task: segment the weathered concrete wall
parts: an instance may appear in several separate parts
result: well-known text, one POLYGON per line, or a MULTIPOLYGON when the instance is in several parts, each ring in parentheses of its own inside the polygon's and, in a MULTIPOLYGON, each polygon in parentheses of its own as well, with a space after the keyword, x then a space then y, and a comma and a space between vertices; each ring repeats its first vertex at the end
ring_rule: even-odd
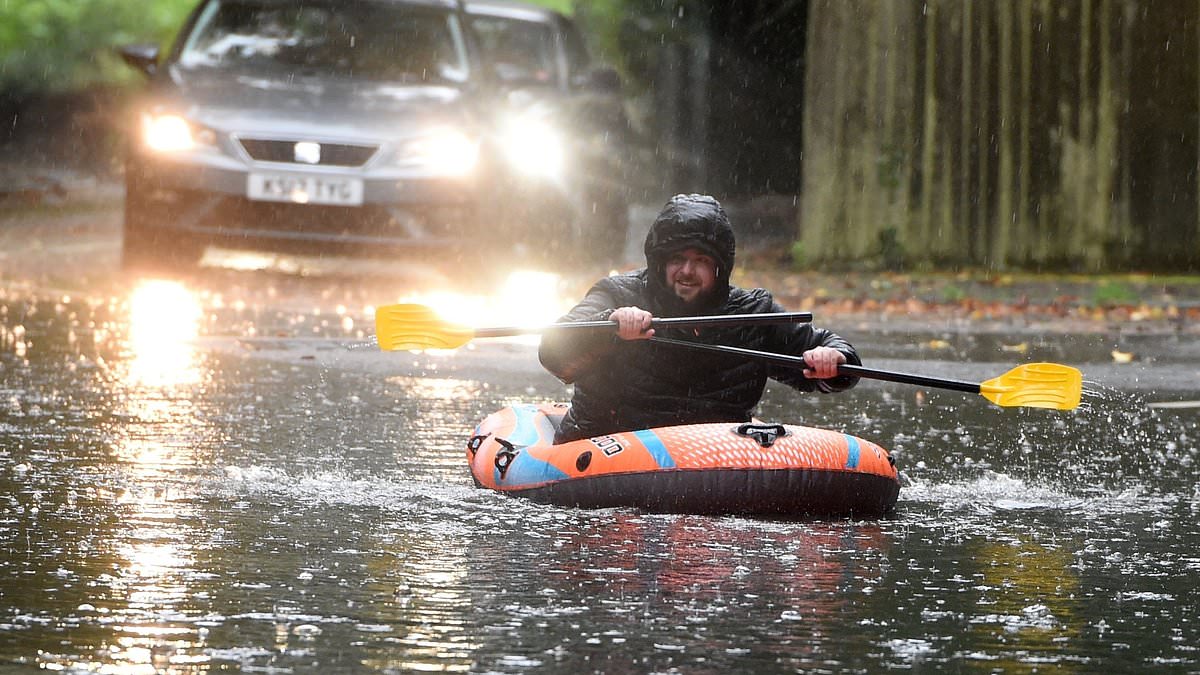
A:
POLYGON ((889 264, 1049 267, 1090 270, 1130 267, 1187 269, 1200 263, 1200 215, 1197 211, 1200 68, 1200 0, 929 0, 923 1, 813 0, 809 22, 803 204, 799 233, 806 257, 812 262, 885 260, 889 264))

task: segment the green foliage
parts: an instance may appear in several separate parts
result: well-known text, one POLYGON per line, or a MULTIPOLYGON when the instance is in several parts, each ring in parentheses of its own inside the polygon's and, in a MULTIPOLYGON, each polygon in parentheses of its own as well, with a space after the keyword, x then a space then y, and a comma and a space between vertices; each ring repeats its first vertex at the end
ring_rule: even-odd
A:
POLYGON ((961 287, 952 283, 944 286, 941 293, 943 301, 951 303, 955 303, 963 301, 967 296, 967 292, 961 287))
POLYGON ((122 81, 134 76, 115 54, 115 47, 136 42, 166 43, 182 23, 196 0, 0 0, 0 91, 20 93, 61 91, 79 88, 98 82, 122 81))
POLYGON ((1101 306, 1126 305, 1135 304, 1140 300, 1136 291, 1126 283, 1112 280, 1105 280, 1094 287, 1092 294, 1092 300, 1094 304, 1101 306))
POLYGON ((575 0, 575 17, 586 36, 591 53, 600 62, 616 68, 622 73, 628 90, 636 92, 645 88, 655 67, 655 60, 660 57, 662 44, 687 41, 704 11, 704 3, 697 0, 575 0))
POLYGON ((791 266, 797 270, 802 270, 807 262, 806 257, 805 249, 803 241, 797 240, 792 245, 789 252, 790 256, 791 266))
POLYGON ((561 12, 567 15, 571 15, 573 10, 573 5, 572 0, 526 0, 527 2, 561 12))

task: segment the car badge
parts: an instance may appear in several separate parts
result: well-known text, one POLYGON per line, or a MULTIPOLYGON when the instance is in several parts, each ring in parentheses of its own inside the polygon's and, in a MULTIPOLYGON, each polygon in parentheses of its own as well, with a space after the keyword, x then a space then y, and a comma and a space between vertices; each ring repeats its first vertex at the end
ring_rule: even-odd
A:
POLYGON ((321 157, 321 147, 319 143, 311 142, 296 142, 293 149, 294 155, 294 159, 297 163, 316 164, 320 163, 321 157))

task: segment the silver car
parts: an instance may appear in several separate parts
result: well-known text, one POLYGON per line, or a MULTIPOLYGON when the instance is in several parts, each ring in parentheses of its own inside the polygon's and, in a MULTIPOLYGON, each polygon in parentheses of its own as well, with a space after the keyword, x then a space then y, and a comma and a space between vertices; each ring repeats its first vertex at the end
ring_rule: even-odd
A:
POLYGON ((591 68, 575 25, 558 13, 512 2, 432 0, 203 0, 190 16, 169 54, 148 46, 127 46, 121 56, 149 76, 149 85, 137 108, 127 154, 124 260, 129 267, 174 267, 197 262, 206 245, 286 251, 378 253, 479 250, 499 243, 615 254, 626 233, 624 176, 629 134, 613 70, 591 68))

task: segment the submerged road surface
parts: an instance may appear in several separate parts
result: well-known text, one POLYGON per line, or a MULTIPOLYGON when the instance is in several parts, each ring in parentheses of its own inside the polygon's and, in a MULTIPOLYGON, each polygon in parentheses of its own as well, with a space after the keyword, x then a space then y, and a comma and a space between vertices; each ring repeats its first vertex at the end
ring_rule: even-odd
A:
MULTIPOLYGON (((1023 353, 1011 352, 1009 336, 960 333, 900 334, 867 323, 828 324, 858 344, 871 365, 971 380, 993 378, 1019 362, 1042 359, 1072 363, 1086 373, 1085 405, 1073 412, 999 408, 978 396, 870 382, 839 396, 805 396, 773 386, 760 409, 761 418, 830 427, 875 440, 893 451, 906 480, 895 515, 874 521, 790 521, 544 508, 473 488, 465 464, 465 440, 482 416, 512 402, 562 400, 570 392, 539 368, 530 342, 479 341, 452 354, 380 353, 372 343, 371 310, 411 295, 483 313, 504 304, 479 289, 457 288, 462 269, 421 272, 339 259, 212 267, 168 281, 118 273, 116 221, 88 215, 72 222, 6 223, 0 271, 0 672, 416 672, 875 672, 892 669, 998 672, 1193 672, 1200 669, 1200 524, 1197 458, 1200 387, 1195 347, 1169 335, 1141 339, 1132 363, 1115 364, 1105 337, 1026 336, 1023 353)), ((571 298, 580 280, 534 277, 532 288, 562 288, 545 310, 571 298)))

